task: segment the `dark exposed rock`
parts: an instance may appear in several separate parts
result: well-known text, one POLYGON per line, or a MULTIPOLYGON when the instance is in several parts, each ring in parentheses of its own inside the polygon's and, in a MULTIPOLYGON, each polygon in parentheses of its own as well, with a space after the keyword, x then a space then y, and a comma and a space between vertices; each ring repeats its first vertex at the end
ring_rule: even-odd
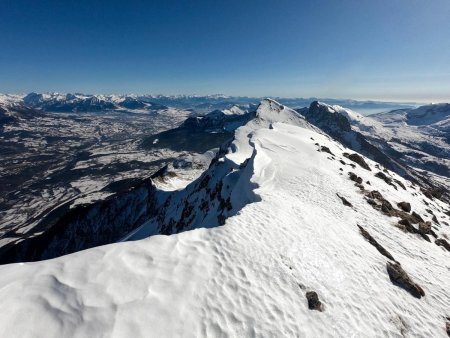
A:
POLYGON ((411 215, 412 217, 411 216, 412 220, 412 223, 415 223, 424 222, 423 218, 420 215, 413 211, 411 215))
POLYGON ((450 337, 450 317, 447 317, 446 328, 447 335, 450 337))
POLYGON ((396 215, 395 210, 390 203, 386 200, 382 202, 381 207, 381 211, 385 214, 389 216, 394 216, 396 215))
POLYGON ((229 196, 226 200, 220 195, 218 196, 219 202, 219 209, 221 212, 225 211, 229 211, 233 208, 232 207, 231 201, 229 196))
POLYGON ((422 192, 427 198, 431 199, 435 198, 440 199, 442 199, 443 195, 449 192, 444 188, 442 187, 431 187, 427 189, 421 188, 422 192))
POLYGON ((431 199, 433 199, 433 195, 427 190, 422 190, 423 194, 428 198, 431 199))
POLYGON ((429 235, 423 234, 421 232, 421 235, 420 233, 421 237, 431 243, 431 241, 429 237, 427 236, 429 235))
POLYGON ((406 188, 404 184, 399 180, 398 179, 394 179, 395 182, 401 187, 402 187, 403 190, 406 190, 406 188))
POLYGON ((410 219, 402 219, 397 223, 401 225, 402 225, 405 230, 411 233, 419 233, 417 229, 413 226, 409 220, 410 219))
POLYGON ((405 212, 398 210, 396 216, 400 217, 402 220, 398 222, 401 224, 403 224, 403 222, 408 222, 408 224, 416 224, 422 222, 424 222, 422 218, 418 215, 413 212, 413 214, 409 214, 405 212))
POLYGON ((420 235, 421 237, 429 242, 431 242, 427 234, 430 234, 435 235, 433 231, 424 223, 419 223, 419 228, 420 229, 417 229, 413 226, 408 218, 407 218, 400 220, 398 223, 404 231, 411 233, 420 235), (422 226, 420 226, 420 224, 422 224, 422 226))
POLYGON ((225 223, 226 218, 223 214, 220 214, 217 216, 218 222, 219 225, 224 225, 225 223))
POLYGON ((245 168, 248 164, 249 163, 249 159, 247 158, 246 160, 239 165, 240 170, 241 169, 245 168))
POLYGON ((209 175, 205 175, 202 180, 201 180, 199 185, 198 190, 203 189, 208 185, 210 178, 210 176, 209 175))
POLYGON ((364 228, 359 225, 357 225, 363 237, 372 245, 383 255, 393 261, 395 261, 395 260, 392 255, 377 242, 364 228))
MULTIPOLYGON (((373 208, 380 211, 384 214, 390 217, 397 217, 401 218, 397 226, 404 231, 420 235, 424 240, 431 241, 426 234, 430 234, 436 237, 436 234, 431 230, 431 223, 428 222, 430 225, 425 231, 425 225, 422 225, 422 229, 421 231, 415 228, 412 224, 420 223, 421 222, 425 224, 423 220, 419 215, 414 212, 410 214, 402 210, 395 209, 390 202, 385 199, 378 191, 372 191, 366 194, 367 199, 366 200, 373 208)), ((407 206, 400 203, 397 205, 401 205, 407 209, 407 206)))
POLYGON ((397 216, 398 214, 398 210, 394 209, 390 202, 385 199, 381 194, 380 192, 374 190, 366 194, 367 200, 368 203, 372 205, 372 207, 382 212, 386 215, 391 216, 397 216))
POLYGON ((369 204, 373 206, 376 206, 377 205, 376 201, 370 198, 366 199, 369 204))
POLYGON ((369 171, 371 171, 370 167, 368 165, 362 157, 356 153, 350 154, 344 153, 344 156, 361 166, 363 168, 369 171))
POLYGON ((436 244, 440 246, 442 246, 448 251, 450 251, 450 243, 444 239, 440 238, 435 241, 435 245, 436 244))
POLYGON ((194 207, 186 201, 185 201, 181 217, 175 226, 177 232, 180 232, 190 225, 190 224, 192 220, 191 216, 194 209, 194 207))
POLYGON ((419 224, 419 228, 418 228, 420 233, 423 234, 429 234, 431 230, 431 222, 427 221, 428 222, 420 222, 419 224))
POLYGON ((395 262, 390 262, 388 261, 386 266, 389 277, 392 283, 404 289, 416 298, 420 298, 425 295, 424 291, 419 285, 412 281, 412 279, 408 275, 403 269, 399 263, 395 262))
POLYGON ((402 220, 398 221, 398 224, 403 225, 405 227, 412 226, 409 220, 407 219, 400 219, 402 220))
POLYGON ((342 160, 339 160, 341 164, 346 165, 346 162, 341 159, 342 160))
POLYGON ((329 148, 325 146, 321 146, 320 151, 322 152, 326 152, 334 156, 334 155, 329 148))
POLYGON ((392 179, 386 175, 382 172, 379 172, 375 174, 375 177, 379 178, 386 182, 388 184, 392 186, 397 190, 397 187, 392 183, 392 179))
POLYGON ((435 237, 437 237, 433 230, 432 230, 425 225, 425 223, 424 222, 421 228, 420 225, 418 229, 413 226, 409 220, 410 219, 402 219, 402 220, 398 222, 398 227, 407 232, 421 236, 424 239, 429 242, 431 242, 430 237, 429 239, 428 234, 432 235, 435 237))
POLYGON ((338 194, 336 194, 341 200, 345 206, 352 207, 354 206, 345 198, 346 197, 341 196, 338 194))
POLYGON ((220 182, 216 183, 214 190, 213 189, 210 195, 210 199, 211 201, 219 197, 222 191, 223 183, 222 181, 218 181, 220 182))
POLYGON ((406 212, 410 212, 411 211, 411 207, 410 203, 406 202, 401 202, 397 203, 397 206, 402 210, 406 212))
POLYGON ((323 306, 319 299, 318 294, 314 291, 308 291, 307 293, 306 291, 306 296, 308 303, 308 308, 311 310, 323 311, 323 306))
POLYGON ((436 216, 434 214, 432 218, 433 222, 434 222, 439 225, 440 224, 436 216))
POLYGON ((335 130, 340 132, 345 131, 351 131, 351 126, 348 120, 344 115, 336 113, 327 106, 322 104, 317 101, 313 101, 310 105, 309 109, 303 110, 302 115, 311 123, 319 126, 328 130, 324 130, 328 133, 332 130, 335 130))
POLYGON ((355 173, 351 172, 348 173, 350 180, 351 180, 359 184, 361 184, 363 182, 362 178, 357 176, 355 173))
POLYGON ((368 197, 372 199, 376 199, 380 201, 385 200, 383 196, 382 197, 381 193, 375 190, 371 191, 367 194, 368 197))

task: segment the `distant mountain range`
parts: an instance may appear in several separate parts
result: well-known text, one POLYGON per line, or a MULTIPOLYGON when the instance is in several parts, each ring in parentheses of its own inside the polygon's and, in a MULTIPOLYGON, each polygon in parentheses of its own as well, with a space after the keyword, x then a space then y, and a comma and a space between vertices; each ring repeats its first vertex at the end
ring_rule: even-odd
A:
MULTIPOLYGON (((198 113, 206 113, 211 111, 228 109, 236 105, 246 108, 256 107, 263 98, 253 97, 217 95, 178 95, 174 96, 129 94, 123 95, 98 95, 75 93, 62 94, 58 93, 33 93, 25 95, 0 95, 0 105, 23 104, 29 107, 51 112, 94 112, 112 110, 129 110, 154 111, 169 106, 184 109, 190 109, 198 113)), ((372 113, 383 112, 395 109, 414 107, 418 104, 377 101, 360 101, 347 99, 317 98, 275 98, 281 103, 294 108, 308 107, 311 102, 317 100, 332 105, 340 105, 354 110, 365 115, 372 113)))

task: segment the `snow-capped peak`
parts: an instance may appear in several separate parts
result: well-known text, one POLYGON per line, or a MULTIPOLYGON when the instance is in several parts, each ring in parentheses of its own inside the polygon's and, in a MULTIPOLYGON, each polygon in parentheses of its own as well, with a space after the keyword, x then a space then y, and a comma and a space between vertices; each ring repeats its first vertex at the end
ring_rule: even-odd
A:
POLYGON ((224 109, 223 112, 226 115, 243 115, 247 113, 248 113, 248 111, 243 109, 240 107, 236 105, 235 105, 228 109, 224 109))
POLYGON ((262 100, 258 107, 256 113, 256 120, 260 123, 264 125, 269 125, 277 122, 288 123, 296 125, 301 125, 306 126, 307 124, 303 116, 298 113, 294 110, 287 107, 270 98, 262 100))

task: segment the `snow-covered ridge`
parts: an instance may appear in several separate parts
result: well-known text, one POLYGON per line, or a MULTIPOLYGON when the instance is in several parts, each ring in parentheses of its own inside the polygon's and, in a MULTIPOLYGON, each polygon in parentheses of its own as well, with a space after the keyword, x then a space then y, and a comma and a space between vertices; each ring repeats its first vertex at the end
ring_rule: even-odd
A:
MULTIPOLYGON (((450 305, 449 253, 435 238, 445 241, 450 236, 448 206, 438 200, 425 197, 419 188, 368 159, 361 156, 369 171, 351 160, 353 152, 316 130, 297 113, 271 100, 264 100, 258 109, 256 118, 235 131, 235 139, 200 178, 184 189, 174 193, 156 223, 176 230, 180 224, 180 231, 192 229, 172 236, 155 236, 139 241, 108 245, 47 261, 30 264, 13 264, 0 267, 0 294, 1 300, 0 335, 28 337, 74 337, 97 336, 120 337, 174 337, 249 336, 324 337, 377 336, 446 337, 445 325, 450 305), (392 258, 399 262, 411 281, 420 287, 425 295, 418 298, 392 282, 392 258), (399 219, 413 213, 432 223, 398 224, 399 219), (308 303, 310 292, 316 292, 321 305, 312 308, 308 303), (398 202, 409 202, 411 211, 407 212, 400 209, 398 202), (210 210, 200 213, 196 205, 206 205, 210 210), (372 242, 363 235, 359 226, 371 235, 372 242), (211 228, 216 221, 225 226, 211 228)), ((404 283, 406 279, 398 277, 396 284, 404 283)))
POLYGON ((448 104, 442 104, 425 106, 414 109, 407 109, 395 110, 390 112, 364 116, 341 106, 330 106, 316 101, 311 104, 309 108, 299 109, 298 112, 306 116, 307 120, 347 146, 380 163, 403 176, 414 180, 425 186, 436 187, 447 192, 447 199, 449 198, 450 158, 450 122, 448 104))

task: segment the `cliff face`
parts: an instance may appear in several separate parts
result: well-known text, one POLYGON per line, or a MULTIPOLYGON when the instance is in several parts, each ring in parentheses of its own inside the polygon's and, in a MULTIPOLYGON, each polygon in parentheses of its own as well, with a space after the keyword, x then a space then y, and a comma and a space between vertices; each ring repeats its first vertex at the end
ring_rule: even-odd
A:
POLYGON ((37 226, 43 228, 44 232, 36 236, 26 239, 3 248, 3 253, 0 257, 0 262, 4 264, 13 262, 34 261, 52 258, 97 246, 116 242, 156 213, 156 189, 149 179, 129 191, 114 195, 114 196, 90 205, 80 205, 71 209, 68 203, 54 210, 41 221, 37 226))

